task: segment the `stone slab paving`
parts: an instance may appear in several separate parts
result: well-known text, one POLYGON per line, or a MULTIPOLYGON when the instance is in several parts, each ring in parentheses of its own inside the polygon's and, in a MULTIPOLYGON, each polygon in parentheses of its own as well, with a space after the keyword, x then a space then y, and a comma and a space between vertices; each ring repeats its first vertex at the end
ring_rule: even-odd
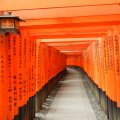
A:
POLYGON ((82 80, 80 74, 77 70, 68 68, 69 75, 68 73, 68 75, 64 81, 60 81, 61 86, 57 93, 57 94, 54 99, 47 114, 45 118, 45 120, 97 120, 93 109, 91 105, 88 97, 82 80))

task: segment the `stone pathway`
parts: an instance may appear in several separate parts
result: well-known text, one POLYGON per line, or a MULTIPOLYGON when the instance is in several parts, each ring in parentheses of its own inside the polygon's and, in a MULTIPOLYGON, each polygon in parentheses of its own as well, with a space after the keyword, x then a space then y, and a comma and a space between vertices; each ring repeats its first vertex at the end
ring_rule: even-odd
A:
POLYGON ((51 93, 46 100, 47 101, 43 104, 43 108, 40 112, 36 113, 36 118, 33 120, 107 120, 107 119, 103 111, 102 112, 102 113, 99 111, 101 111, 100 107, 99 110, 97 107, 100 106, 96 103, 95 98, 93 101, 94 96, 90 95, 92 94, 90 91, 89 86, 87 86, 87 83, 83 80, 82 79, 80 72, 80 71, 74 69, 68 68, 68 74, 65 79, 59 82, 59 83, 51 93), (95 106, 97 109, 97 112, 95 110, 95 106), (92 100, 90 99, 92 96, 92 100), (100 115, 99 114, 100 112, 101 113, 100 115), (86 84, 85 86, 83 85, 86 84), (87 88, 87 93, 86 91, 87 88), (94 104, 95 104, 97 105, 93 105, 94 104), (102 119, 99 119, 100 118, 102 119))

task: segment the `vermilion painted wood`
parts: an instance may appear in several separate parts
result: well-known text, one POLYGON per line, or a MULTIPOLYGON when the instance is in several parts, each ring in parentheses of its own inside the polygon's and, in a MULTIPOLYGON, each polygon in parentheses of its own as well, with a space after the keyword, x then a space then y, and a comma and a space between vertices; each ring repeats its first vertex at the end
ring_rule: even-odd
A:
POLYGON ((119 58, 120 45, 119 40, 119 33, 120 29, 118 27, 114 27, 113 30, 114 30, 113 33, 114 34, 113 39, 114 48, 115 62, 115 68, 116 82, 116 93, 117 99, 116 97, 117 105, 119 108, 120 106, 120 97, 119 90, 120 90, 119 87, 120 89, 119 85, 120 87, 119 74, 120 74, 119 69, 120 69, 119 66, 120 63, 119 58))
POLYGON ((6 41, 6 67, 5 65, 6 69, 6 72, 5 70, 6 74, 6 81, 8 85, 8 88, 6 89, 8 92, 7 96, 8 98, 8 116, 6 116, 10 119, 8 120, 12 120, 13 119, 15 114, 14 113, 14 89, 15 85, 14 87, 14 82, 12 78, 13 78, 13 39, 11 39, 11 35, 9 35, 5 37, 6 41))
POLYGON ((33 36, 37 38, 38 39, 50 39, 63 38, 89 38, 100 37, 106 35, 103 33, 101 34, 80 34, 74 35, 76 34, 69 34, 71 35, 67 34, 69 35, 65 34, 67 35, 62 34, 54 35, 44 35, 34 34, 30 36, 34 37, 33 36))
POLYGON ((5 71, 6 71, 6 61, 7 63, 6 56, 6 43, 5 36, 4 35, 0 35, 0 76, 1 74, 0 79, 0 107, 1 105, 0 110, 0 119, 3 120, 7 119, 8 115, 8 90, 7 92, 8 88, 8 80, 6 76, 7 75, 5 71), (5 102, 7 104, 2 104, 5 102))

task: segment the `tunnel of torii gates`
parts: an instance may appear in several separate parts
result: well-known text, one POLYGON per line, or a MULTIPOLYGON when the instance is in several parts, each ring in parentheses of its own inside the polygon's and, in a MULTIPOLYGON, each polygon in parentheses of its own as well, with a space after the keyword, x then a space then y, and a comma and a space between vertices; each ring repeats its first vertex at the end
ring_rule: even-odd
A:
POLYGON ((3 34, 0 34, 0 120, 13 120, 16 116, 20 114, 19 110, 29 102, 46 85, 49 81, 60 73, 65 70, 66 66, 69 65, 78 66, 82 68, 92 81, 112 102, 116 103, 117 108, 120 108, 120 5, 117 0, 111 0, 97 1, 93 0, 89 1, 76 1, 72 0, 68 1, 57 1, 53 0, 49 1, 35 0, 37 1, 28 0, 24 1, 10 0, 1 0, 0 3, 1 16, 4 10, 12 11, 12 15, 16 15, 25 20, 25 22, 20 22, 20 34, 11 34, 7 36, 3 34))

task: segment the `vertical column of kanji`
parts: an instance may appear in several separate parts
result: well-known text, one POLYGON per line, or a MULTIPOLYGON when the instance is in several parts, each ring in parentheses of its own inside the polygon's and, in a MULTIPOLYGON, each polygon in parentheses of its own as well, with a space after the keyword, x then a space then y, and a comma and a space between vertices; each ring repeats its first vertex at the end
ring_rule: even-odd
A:
POLYGON ((53 76, 54 67, 53 63, 54 65, 54 48, 51 48, 51 65, 50 69, 51 67, 50 72, 50 76, 53 76))
POLYGON ((32 45, 32 52, 31 50, 32 54, 32 62, 31 60, 32 64, 31 62, 32 66, 32 74, 31 78, 32 76, 31 83, 32 81, 32 85, 31 88, 32 86, 32 91, 31 104, 31 118, 33 119, 35 116, 34 117, 35 113, 35 101, 36 87, 36 39, 31 39, 32 45))
POLYGON ((51 55, 52 53, 52 47, 50 47, 49 56, 50 63, 49 66, 49 76, 52 76, 53 77, 52 73, 52 69, 50 68, 52 68, 52 64, 53 64, 51 55))
POLYGON ((90 68, 91 60, 90 56, 91 48, 89 45, 88 54, 88 61, 87 59, 88 63, 88 68, 87 66, 88 72, 88 74, 91 78, 91 66, 90 68))
POLYGON ((86 50, 87 54, 87 56, 86 63, 87 61, 86 68, 87 73, 89 76, 89 49, 86 50))
POLYGON ((92 53, 91 55, 92 50, 92 46, 90 44, 89 48, 90 46, 89 55, 89 72, 91 79, 92 77, 92 66, 91 68, 92 62, 92 53))
POLYGON ((98 86, 99 88, 100 76, 100 67, 99 69, 100 65, 100 58, 99 54, 100 46, 100 41, 97 41, 97 76, 96 83, 98 86))
POLYGON ((59 65, 58 61, 59 63, 59 56, 58 58, 59 54, 58 56, 58 51, 54 49, 55 53, 55 57, 54 58, 56 62, 57 60, 55 67, 54 76, 55 76, 57 68, 58 68, 58 63, 59 65))
POLYGON ((40 44, 40 52, 39 50, 40 58, 40 64, 39 62, 40 66, 40 78, 41 88, 43 85, 43 79, 42 72, 43 74, 42 68, 43 64, 42 66, 43 57, 42 54, 43 46, 41 42, 40 44))
POLYGON ((94 57, 93 52, 93 42, 91 45, 90 57, 91 61, 91 65, 89 66, 93 66, 91 68, 91 76, 92 80, 94 80, 94 76, 93 78, 94 72, 94 62, 93 55, 94 57))
POLYGON ((108 83, 107 85, 108 81, 108 41, 107 36, 105 36, 104 41, 104 73, 105 77, 104 86, 105 84, 104 88, 106 92, 106 95, 108 95, 108 83))
POLYGON ((52 57, 52 46, 50 49, 50 58, 51 64, 49 66, 49 70, 50 76, 54 76, 52 74, 52 68, 53 70, 52 65, 53 64, 52 57))
POLYGON ((56 62, 57 61, 56 52, 57 52, 57 50, 53 49, 53 60, 54 62, 53 63, 56 63, 56 64, 53 64, 53 72, 52 73, 54 77, 56 71, 55 71, 56 70, 56 64, 58 63, 56 62))
POLYGON ((106 86, 106 92, 109 97, 110 97, 110 92, 111 80, 109 80, 110 76, 109 77, 110 73, 110 60, 109 47, 109 38, 108 35, 106 40, 107 42, 107 48, 106 46, 107 52, 107 73, 106 86))
POLYGON ((31 88, 30 90, 30 79, 31 75, 30 77, 31 71, 31 43, 30 39, 27 40, 27 44, 28 50, 27 48, 27 53, 28 57, 27 55, 28 59, 28 63, 27 61, 28 67, 27 73, 28 77, 28 82, 27 87, 28 91, 27 89, 28 95, 28 101, 30 97, 31 88))
POLYGON ((40 47, 40 43, 39 41, 38 52, 38 82, 39 80, 38 85, 39 91, 42 87, 41 74, 40 75, 41 71, 41 56, 40 49, 41 45, 40 47))
POLYGON ((111 94, 111 90, 110 90, 112 82, 111 81, 110 75, 111 65, 111 55, 110 57, 111 53, 111 49, 110 42, 111 37, 111 33, 110 30, 108 35, 107 36, 107 40, 106 38, 107 44, 107 73, 106 86, 106 92, 109 98, 110 98, 111 94), (109 49, 109 47, 110 47, 110 48, 109 49), (109 50, 110 50, 110 51, 109 52, 109 50))
POLYGON ((45 45, 45 78, 46 84, 49 80, 48 79, 48 65, 47 67, 48 63, 48 58, 49 60, 48 56, 48 52, 49 52, 48 46, 45 45))
POLYGON ((97 80, 98 76, 98 47, 97 49, 98 45, 98 42, 96 41, 94 46, 94 50, 95 54, 93 55, 95 55, 94 60, 95 64, 94 62, 95 66, 95 70, 94 73, 95 79, 94 77, 94 81, 97 85, 98 79, 97 80))
POLYGON ((11 39, 11 35, 9 34, 10 35, 6 36, 6 52, 7 50, 6 55, 7 59, 6 66, 8 69, 7 68, 6 73, 7 75, 6 74, 8 81, 8 120, 13 120, 14 116, 14 90, 13 81, 14 83, 13 78, 13 39, 11 39))
POLYGON ((30 82, 29 78, 29 74, 30 68, 29 70, 30 64, 30 56, 29 51, 30 53, 29 49, 30 51, 30 43, 28 35, 27 34, 26 41, 26 69, 27 67, 26 72, 26 81, 27 79, 26 88, 27 92, 26 90, 27 98, 27 102, 29 99, 29 80, 30 82))
POLYGON ((39 47, 40 45, 38 40, 37 39, 36 48, 36 92, 40 91, 39 90, 39 85, 40 83, 39 78, 40 80, 39 76, 40 78, 39 73, 39 47))
POLYGON ((50 47, 46 46, 46 58, 45 56, 46 60, 45 59, 46 63, 45 61, 46 65, 45 63, 46 72, 46 82, 48 82, 51 78, 51 76, 49 76, 49 70, 50 58, 49 57, 50 47))
POLYGON ((94 59, 94 41, 91 45, 91 66, 93 66, 91 72, 91 77, 94 82, 94 72, 95 68, 94 59))
POLYGON ((92 48, 92 43, 90 46, 90 66, 89 64, 90 68, 90 75, 92 79, 93 66, 92 68, 91 65, 93 65, 93 61, 92 48))
POLYGON ((23 80, 22 67, 22 44, 23 46, 22 42, 22 38, 20 34, 19 39, 17 42, 19 42, 19 46, 18 47, 19 51, 19 55, 18 64, 19 66, 18 70, 19 68, 18 73, 18 78, 19 84, 18 82, 19 86, 18 84, 19 88, 19 96, 18 94, 19 98, 19 107, 22 107, 23 103, 23 92, 22 94, 23 90, 23 86, 21 85, 23 85, 23 81, 21 80, 23 80))
POLYGON ((45 46, 43 42, 42 44, 43 47, 42 52, 42 75, 43 83, 45 86, 46 81, 45 80, 45 46))
POLYGON ((54 68, 54 77, 56 73, 56 69, 58 66, 58 51, 54 49, 55 56, 54 57, 54 61, 57 61, 55 65, 54 66, 55 70, 54 68))
POLYGON ((30 38, 29 41, 29 98, 32 97, 32 42, 30 38))
POLYGON ((113 37, 113 33, 112 32, 114 31, 110 31, 110 33, 108 35, 108 43, 109 57, 109 77, 108 75, 109 79, 109 85, 108 83, 109 87, 109 96, 111 100, 116 101, 116 83, 115 68, 115 61, 114 52, 113 37))
POLYGON ((33 96, 34 96, 36 91, 35 84, 36 86, 35 80, 36 82, 35 77, 35 72, 36 68, 35 55, 36 46, 35 45, 35 40, 31 41, 33 42, 33 52, 32 50, 33 54, 32 61, 33 59, 32 66, 32 72, 33 76, 32 74, 32 79, 33 85, 32 83, 33 87, 33 96))
MULTIPOLYGON (((4 105, 3 104, 4 100, 3 93, 4 95, 3 90, 4 82, 3 84, 4 80, 4 76, 5 78, 4 73, 5 73, 4 68, 6 67, 4 63, 5 61, 5 56, 2 54, 5 52, 3 46, 5 46, 4 43, 5 45, 4 41, 5 42, 2 35, 0 35, 0 119, 3 120, 1 119, 5 120, 5 117, 3 113, 5 112, 4 109, 4 105), (3 77, 2 78, 2 76, 3 76, 3 77)), ((6 110, 6 112, 7 112, 7 111, 6 110)))
POLYGON ((43 43, 41 43, 41 74, 43 86, 45 85, 45 68, 44 64, 45 60, 45 48, 43 43))
POLYGON ((49 51, 48 60, 49 58, 48 62, 49 60, 48 67, 48 77, 50 80, 53 76, 51 74, 51 66, 52 68, 51 64, 52 66, 51 55, 51 47, 49 47, 49 51))
POLYGON ((93 81, 95 81, 95 75, 96 67, 96 63, 95 65, 96 61, 95 57, 96 53, 95 55, 96 49, 95 50, 96 46, 95 48, 95 42, 93 42, 92 47, 93 60, 93 67, 94 65, 93 70, 93 81))
POLYGON ((23 38, 23 95, 24 101, 23 99, 23 104, 24 106, 27 102, 27 33, 24 33, 23 36, 22 40, 23 38))
POLYGON ((57 74, 60 70, 60 52, 58 51, 59 52, 55 55, 57 56, 58 53, 58 63, 56 70, 56 72, 57 74))
POLYGON ((116 79, 116 92, 117 96, 116 94, 117 100, 116 99, 117 103, 118 107, 120 107, 120 41, 119 43, 120 38, 118 26, 117 28, 115 25, 114 30, 114 34, 113 38, 114 46, 115 60, 115 65, 116 79))
POLYGON ((88 75, 88 48, 86 51, 86 64, 85 68, 88 75))
POLYGON ((91 76, 91 66, 90 68, 91 63, 91 59, 90 54, 91 50, 91 46, 89 46, 88 57, 88 71, 90 78, 91 76))
MULTIPOLYGON (((55 61, 55 51, 53 47, 52 54, 52 59, 53 63, 57 63, 55 61)), ((55 70, 55 64, 52 64, 52 76, 54 76, 55 70)))
POLYGON ((91 78, 93 77, 93 68, 94 68, 93 63, 93 56, 92 51, 93 53, 92 49, 92 45, 91 43, 90 50, 90 65, 91 71, 90 70, 91 78), (92 68, 91 65, 93 66, 92 68))
POLYGON ((96 49, 97 55, 97 67, 96 65, 97 69, 97 74, 96 83, 98 86, 99 88, 100 80, 100 72, 101 74, 100 69, 100 58, 101 60, 100 55, 100 41, 101 40, 97 41, 97 51, 96 49))
POLYGON ((88 56, 88 52, 89 51, 85 50, 85 70, 88 75, 87 67, 88 61, 87 62, 88 56))
POLYGON ((40 50, 41 54, 41 76, 42 86, 44 86, 44 46, 42 42, 41 45, 41 52, 40 50))
POLYGON ((88 62, 89 56, 89 49, 87 49, 86 52, 86 71, 89 76, 88 66, 89 62, 89 60, 88 62))
POLYGON ((58 66, 58 51, 54 49, 55 56, 54 57, 54 61, 56 61, 56 64, 54 66, 55 70, 54 68, 54 77, 56 73, 56 69, 58 66))
POLYGON ((7 120, 9 118, 8 115, 8 78, 5 76, 7 76, 6 71, 7 70, 6 63, 6 58, 7 60, 6 55, 6 40, 4 35, 0 35, 0 120, 7 120))
POLYGON ((84 69, 86 72, 86 49, 83 54, 84 58, 84 69))
POLYGON ((46 63, 47 59, 47 55, 46 57, 47 53, 46 55, 47 51, 47 47, 43 42, 44 46, 44 59, 43 64, 44 62, 44 68, 43 66, 44 70, 44 81, 45 83, 44 84, 48 83, 47 82, 47 64, 46 63))
POLYGON ((34 53, 33 48, 34 47, 33 44, 31 37, 29 40, 30 41, 29 46, 30 44, 29 53, 29 119, 32 119, 33 115, 33 105, 32 101, 33 93, 33 62, 32 64, 33 60, 33 51, 34 53))
POLYGON ((34 96, 36 93, 36 44, 37 46, 36 40, 34 40, 34 96))
POLYGON ((59 54, 59 67, 58 65, 59 69, 58 73, 62 70, 61 63, 61 57, 62 53, 60 51, 59 54))
POLYGON ((118 36, 119 48, 118 50, 119 52, 118 56, 119 54, 119 64, 117 63, 119 65, 117 65, 119 68, 119 70, 117 69, 119 72, 119 80, 118 78, 116 85, 117 83, 117 103, 119 104, 117 104, 120 109, 120 91, 119 93, 120 89, 120 27, 119 25, 119 29, 118 32, 119 30, 118 36))
POLYGON ((101 85, 103 91, 105 78, 104 74, 105 70, 104 65, 104 36, 102 36, 101 47, 101 70, 102 68, 101 73, 101 85))
POLYGON ((56 61, 55 70, 54 77, 55 75, 56 74, 58 69, 59 69, 59 54, 57 50, 55 50, 55 58, 57 62, 56 61))
POLYGON ((21 103, 22 107, 25 105, 25 94, 26 84, 25 79, 26 69, 25 58, 26 60, 25 56, 25 52, 26 46, 25 48, 26 40, 25 38, 24 40, 25 36, 24 31, 22 31, 22 35, 21 40, 22 43, 21 48, 21 59, 22 57, 21 62, 21 67, 22 81, 22 97, 21 101, 22 105, 21 103))
POLYGON ((101 53, 102 51, 102 55, 101 68, 102 66, 101 77, 102 75, 101 80, 102 89, 105 93, 105 64, 104 64, 106 59, 105 46, 105 35, 104 37, 103 35, 102 40, 101 46, 102 44, 101 48, 102 46, 101 50, 102 49, 101 53))
POLYGON ((49 47, 45 45, 45 74, 46 84, 49 80, 49 75, 48 68, 49 66, 48 65, 50 61, 49 60, 49 47))
POLYGON ((98 77, 99 81, 98 79, 98 84, 99 88, 102 88, 102 78, 103 80, 102 75, 103 70, 102 65, 102 39, 100 39, 99 42, 99 48, 97 49, 99 49, 98 53, 99 51, 98 55, 99 53, 98 61, 99 59, 99 63, 98 70, 99 68, 98 72, 99 71, 98 75, 100 75, 98 77))
POLYGON ((18 36, 16 35, 12 35, 13 43, 13 65, 14 63, 13 68, 13 75, 12 79, 13 77, 14 91, 14 111, 15 115, 18 115, 18 105, 19 107, 18 100, 18 89, 19 91, 18 82, 18 66, 19 68, 18 63, 18 56, 19 58, 18 53, 19 55, 18 50, 19 44, 18 40, 18 36))
POLYGON ((63 53, 59 52, 59 62, 58 69, 59 67, 58 73, 62 70, 61 65, 61 54, 63 53))
POLYGON ((54 58, 53 58, 55 63, 56 60, 56 64, 54 64, 54 68, 53 75, 55 75, 56 71, 56 69, 58 61, 58 57, 56 56, 59 56, 55 54, 57 54, 57 50, 54 49, 54 58))
POLYGON ((37 92, 37 82, 36 69, 36 53, 37 41, 38 40, 34 39, 34 90, 33 103, 33 119, 35 116, 35 109, 36 111, 35 107, 36 109, 36 104, 35 100, 37 92))
POLYGON ((96 77, 96 81, 95 79, 97 86, 99 82, 99 41, 96 41, 96 68, 97 72, 96 77))
POLYGON ((34 94, 34 43, 31 39, 31 91, 32 89, 31 93, 32 91, 31 98, 34 94))
POLYGON ((87 50, 85 50, 84 53, 84 62, 85 60, 84 64, 84 68, 87 74, 87 68, 86 70, 87 66, 87 50))

